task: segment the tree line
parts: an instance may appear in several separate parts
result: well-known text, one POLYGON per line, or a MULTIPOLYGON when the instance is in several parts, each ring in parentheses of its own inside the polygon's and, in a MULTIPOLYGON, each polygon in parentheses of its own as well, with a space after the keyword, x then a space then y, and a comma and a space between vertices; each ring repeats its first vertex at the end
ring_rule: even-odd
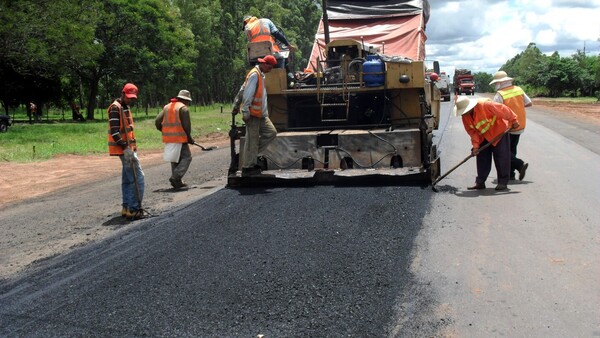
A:
POLYGON ((248 67, 246 56, 246 38, 242 30, 242 20, 245 15, 270 18, 298 48, 294 56, 295 64, 306 64, 321 14, 319 0, 55 0, 0 0, 0 42, 4 49, 0 54, 1 101, 7 113, 10 108, 33 101, 40 107, 47 105, 67 108, 72 101, 84 108, 88 119, 94 119, 94 107, 105 107, 118 95, 124 83, 133 81, 140 90, 138 104, 145 106, 163 105, 181 89, 189 89, 195 104, 207 104, 231 101, 243 79, 248 67))
MULTIPOLYGON (((52 0, 0 0, 0 42, 4 49, 0 53, 0 100, 8 114, 9 108, 33 101, 41 108, 47 105, 64 108, 74 102, 82 107, 88 119, 94 119, 95 107, 105 107, 119 94, 124 82, 134 82, 140 89, 139 104, 145 107, 163 105, 181 89, 189 89, 195 104, 205 105, 214 103, 231 102, 248 68, 246 57, 246 38, 242 30, 242 20, 245 15, 270 18, 298 48, 293 55, 294 69, 301 69, 307 62, 321 15, 321 0, 52 0)), ((567 58, 557 55, 545 56, 533 43, 528 48, 501 67, 533 96, 597 95, 600 83, 598 56, 588 56, 581 52, 567 58)), ((475 75, 480 91, 494 91, 484 86, 491 81, 491 74, 479 73, 475 75)))
MULTIPOLYGON (((561 57, 557 51, 549 56, 542 53, 535 43, 530 43, 525 50, 506 62, 499 70, 506 71, 508 75, 514 79, 513 83, 520 86, 531 96, 555 97, 566 96, 570 97, 593 96, 600 98, 600 55, 588 55, 581 50, 568 57, 561 57)), ((475 73, 474 78, 479 92, 495 92, 495 88, 488 83, 492 81, 493 75, 485 73, 475 73)))

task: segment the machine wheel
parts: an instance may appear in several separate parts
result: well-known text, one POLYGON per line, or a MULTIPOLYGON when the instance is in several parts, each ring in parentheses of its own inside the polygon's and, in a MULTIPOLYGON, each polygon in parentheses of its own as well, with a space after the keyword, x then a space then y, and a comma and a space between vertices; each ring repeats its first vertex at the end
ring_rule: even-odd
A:
POLYGON ((6 122, 2 121, 0 123, 0 132, 7 132, 8 128, 8 124, 6 122))

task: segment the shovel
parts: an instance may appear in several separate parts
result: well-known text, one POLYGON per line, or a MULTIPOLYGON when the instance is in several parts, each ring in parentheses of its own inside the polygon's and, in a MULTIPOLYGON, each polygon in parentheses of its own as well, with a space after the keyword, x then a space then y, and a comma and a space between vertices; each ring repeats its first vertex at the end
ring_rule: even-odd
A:
MULTIPOLYGON (((441 180, 447 176, 470 159, 476 155, 471 154, 464 159, 444 174, 436 179, 432 184, 432 190, 435 192, 439 191, 434 186, 441 180)), ((502 133, 493 138, 491 141, 480 148, 479 151, 480 152, 485 149, 498 140, 508 133, 511 129, 512 128, 508 128, 502 133)))
POLYGON ((199 147, 204 151, 209 151, 213 150, 217 148, 216 146, 205 147, 195 142, 193 144, 199 147))

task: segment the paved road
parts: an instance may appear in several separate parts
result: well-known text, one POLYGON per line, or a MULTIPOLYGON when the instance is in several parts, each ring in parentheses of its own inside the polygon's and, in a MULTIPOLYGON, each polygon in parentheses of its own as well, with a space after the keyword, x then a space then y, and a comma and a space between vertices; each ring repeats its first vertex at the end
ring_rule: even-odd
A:
MULTIPOLYGON (((529 122, 519 145, 520 157, 531 164, 524 181, 511 182, 509 193, 496 193, 493 189, 496 176, 493 171, 487 183, 488 189, 482 192, 467 191, 466 187, 474 182, 476 172, 475 161, 468 162, 438 184, 442 192, 432 197, 429 214, 423 220, 424 226, 417 240, 412 272, 424 283, 430 283, 441 313, 448 313, 453 323, 447 327, 447 332, 467 337, 591 337, 600 335, 600 255, 599 211, 600 199, 600 157, 597 152, 598 124, 573 127, 573 121, 561 115, 547 116, 541 108, 528 108, 529 122)), ((470 144, 459 118, 449 118, 443 132, 441 149, 445 168, 449 168, 468 155, 470 144)))
MULTIPOLYGON (((144 221, 110 239, 45 262, 26 276, 0 284, 0 336, 162 336, 251 337, 263 333, 266 337, 315 336, 431 337, 436 336, 483 337, 507 336, 512 337, 579 337, 600 335, 600 275, 598 223, 600 157, 596 153, 531 120, 522 139, 521 154, 531 165, 525 181, 512 183, 508 192, 472 192, 465 189, 474 179, 475 163, 470 161, 439 183, 440 194, 426 187, 294 188, 221 190, 181 208, 144 221)), ((458 119, 448 117, 451 103, 444 103, 443 128, 436 138, 443 156, 443 171, 468 155, 469 141, 458 119)), ((495 174, 491 175, 488 186, 494 187, 495 174)))

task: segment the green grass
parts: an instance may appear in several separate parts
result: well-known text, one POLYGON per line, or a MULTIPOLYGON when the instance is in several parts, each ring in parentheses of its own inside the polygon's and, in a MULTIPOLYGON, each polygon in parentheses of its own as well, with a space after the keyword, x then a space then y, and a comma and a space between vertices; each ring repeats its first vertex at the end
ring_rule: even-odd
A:
MULTIPOLYGON (((100 119, 102 115, 98 114, 95 121, 89 121, 76 123, 68 120, 45 118, 39 123, 18 122, 9 127, 8 132, 0 134, 0 161, 7 162, 32 162, 45 160, 61 154, 76 154, 80 155, 101 154, 107 154, 107 143, 108 121, 100 119)), ((208 134, 217 132, 227 134, 230 128, 231 118, 229 107, 225 105, 221 114, 221 104, 205 107, 190 106, 192 126, 192 134, 194 138, 199 138, 208 134)), ((139 149, 144 151, 159 150, 163 147, 161 133, 154 127, 154 117, 160 112, 158 108, 148 110, 148 115, 144 112, 134 112, 135 133, 139 149)), ((106 120, 106 112, 103 116, 106 120)), ((50 112, 49 116, 54 116, 50 112)))

